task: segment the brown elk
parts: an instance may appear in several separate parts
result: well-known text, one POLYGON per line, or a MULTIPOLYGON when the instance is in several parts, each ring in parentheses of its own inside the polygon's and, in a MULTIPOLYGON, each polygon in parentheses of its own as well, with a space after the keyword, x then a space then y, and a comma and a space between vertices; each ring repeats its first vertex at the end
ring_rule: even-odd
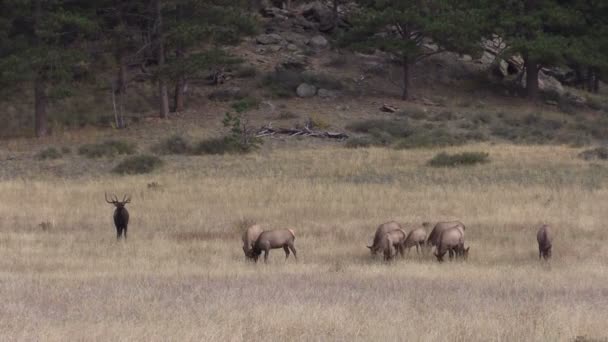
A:
POLYGON ((253 259, 252 252, 254 245, 257 240, 259 236, 263 231, 260 225, 255 224, 250 226, 244 231, 242 236, 243 246, 243 250, 247 259, 253 259))
POLYGON ((447 222, 441 222, 437 223, 429 235, 427 239, 427 246, 430 247, 435 246, 436 248, 439 244, 439 240, 443 232, 451 228, 460 227, 464 234, 465 227, 463 223, 459 221, 449 221, 447 222))
POLYGON ((108 200, 107 194, 104 194, 106 202, 112 204, 116 207, 113 217, 114 222, 117 232, 117 239, 120 239, 124 231, 124 238, 127 239, 127 230, 129 219, 129 214, 125 206, 127 204, 131 202, 131 197, 126 195, 124 196, 122 201, 119 201, 117 197, 114 194, 112 200, 108 200))
POLYGON ((374 236, 372 245, 366 247, 370 249, 371 254, 374 255, 383 250, 382 244, 385 234, 386 234, 392 231, 402 229, 401 225, 394 221, 389 221, 378 226, 374 236))
POLYGON ((420 254, 420 249, 423 249, 424 247, 427 235, 425 228, 418 228, 413 230, 408 234, 404 243, 404 248, 408 248, 408 255, 411 247, 416 246, 417 254, 420 254))
POLYGON ((264 262, 267 262, 270 249, 274 249, 283 248, 286 255, 286 259, 290 256, 290 249, 294 256, 297 262, 297 254, 294 243, 295 239, 295 231, 292 229, 276 229, 278 230, 263 231, 259 236, 255 242, 250 254, 256 263, 263 250, 264 252, 264 262))
POLYGON ((543 224, 539 229, 537 233, 537 240, 539 248, 539 259, 543 258, 547 260, 551 258, 553 236, 551 227, 549 225, 543 224))
POLYGON ((439 240, 436 246, 435 257, 436 255, 438 261, 442 262, 445 254, 449 251, 449 257, 451 261, 455 257, 463 257, 466 261, 470 247, 464 249, 464 232, 460 226, 456 227, 447 229, 442 232, 438 240, 439 240))

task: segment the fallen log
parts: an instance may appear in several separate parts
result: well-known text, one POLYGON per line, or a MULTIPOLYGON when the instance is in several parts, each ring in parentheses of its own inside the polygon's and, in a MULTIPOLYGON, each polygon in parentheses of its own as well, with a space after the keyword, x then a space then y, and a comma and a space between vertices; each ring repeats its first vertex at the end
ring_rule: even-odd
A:
POLYGON ((256 133, 256 137, 262 137, 278 135, 286 135, 290 137, 299 136, 311 137, 324 138, 336 139, 340 140, 349 138, 347 134, 341 132, 321 131, 317 131, 312 129, 307 126, 300 128, 273 128, 271 122, 269 124, 260 128, 256 133))

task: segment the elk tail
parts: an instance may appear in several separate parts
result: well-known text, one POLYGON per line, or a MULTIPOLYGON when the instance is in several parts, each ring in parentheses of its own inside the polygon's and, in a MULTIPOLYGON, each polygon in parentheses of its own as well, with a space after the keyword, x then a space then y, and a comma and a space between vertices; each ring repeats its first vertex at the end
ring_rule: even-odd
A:
POLYGON ((289 228, 288 231, 290 232, 294 239, 295 239, 296 235, 295 236, 295 231, 293 229, 289 228))

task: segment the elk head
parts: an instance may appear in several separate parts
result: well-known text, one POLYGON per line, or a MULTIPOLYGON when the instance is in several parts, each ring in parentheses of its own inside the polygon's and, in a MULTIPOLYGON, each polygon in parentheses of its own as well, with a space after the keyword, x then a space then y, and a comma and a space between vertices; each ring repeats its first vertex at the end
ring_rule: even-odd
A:
POLYGON ((116 208, 121 209, 119 208, 124 208, 126 204, 130 203, 131 197, 126 195, 125 194, 121 202, 120 200, 119 202, 118 198, 114 195, 113 194, 111 200, 108 199, 107 194, 108 193, 104 193, 106 202, 110 204, 113 204, 116 208))

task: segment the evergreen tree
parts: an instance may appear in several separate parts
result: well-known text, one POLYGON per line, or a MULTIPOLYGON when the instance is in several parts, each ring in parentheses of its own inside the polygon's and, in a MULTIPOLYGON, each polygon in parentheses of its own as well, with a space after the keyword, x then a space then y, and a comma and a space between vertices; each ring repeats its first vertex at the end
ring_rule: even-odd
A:
POLYGON ((162 72, 162 77, 167 77, 175 82, 174 102, 173 109, 178 112, 184 109, 184 91, 189 78, 199 77, 213 66, 236 63, 238 60, 223 51, 221 47, 239 43, 242 37, 256 32, 256 25, 255 18, 248 12, 248 1, 232 1, 228 4, 221 0, 175 0, 169 4, 165 17, 166 23, 166 40, 171 52, 166 67, 162 72))
POLYGON ((492 25, 495 29, 495 33, 505 40, 507 47, 505 54, 513 55, 518 54, 523 57, 526 76, 526 92, 529 99, 537 99, 539 95, 539 82, 538 77, 541 67, 561 64, 565 62, 565 55, 571 46, 571 41, 565 33, 576 23, 576 13, 570 10, 557 0, 508 0, 494 1, 488 1, 488 19, 492 21, 492 25))
POLYGON ((401 0, 397 1, 383 0, 359 0, 360 10, 353 22, 355 28, 342 38, 343 45, 362 50, 368 50, 379 49, 393 54, 401 58, 403 69, 403 87, 402 98, 407 99, 410 94, 410 68, 417 62, 436 53, 448 50, 460 52, 468 52, 478 49, 483 26, 480 16, 483 12, 479 7, 475 6, 475 1, 439 0, 401 0), (423 46, 428 38, 439 47, 434 51, 430 51, 423 46))
POLYGON ((50 134, 48 123, 48 101, 63 94, 66 86, 74 77, 74 67, 87 58, 80 46, 84 45, 83 37, 96 31, 97 27, 92 19, 94 10, 87 1, 5 0, 0 3, 0 24, 4 30, 0 40, 0 80, 4 86, 18 88, 25 84, 31 84, 34 96, 34 111, 35 133, 38 137, 50 134))

